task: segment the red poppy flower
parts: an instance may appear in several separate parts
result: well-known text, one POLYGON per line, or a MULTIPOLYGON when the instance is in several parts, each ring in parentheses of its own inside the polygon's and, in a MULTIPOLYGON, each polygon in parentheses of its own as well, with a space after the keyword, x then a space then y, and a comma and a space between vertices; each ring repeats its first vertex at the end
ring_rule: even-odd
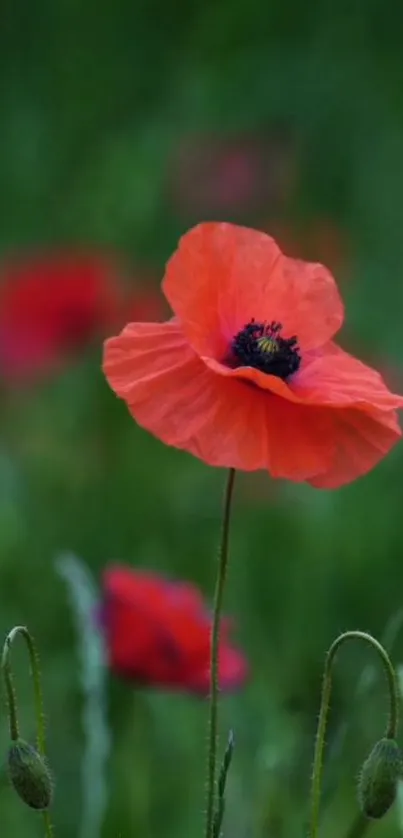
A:
POLYGON ((238 211, 245 212, 245 206, 262 208, 267 205, 278 210, 282 207, 294 185, 296 173, 296 163, 293 139, 286 130, 278 128, 263 136, 248 134, 220 136, 210 134, 186 136, 176 147, 174 156, 169 162, 169 192, 175 207, 188 213, 238 211))
POLYGON ((165 301, 160 292, 151 286, 153 277, 143 269, 134 270, 134 284, 120 281, 121 270, 117 260, 95 253, 54 252, 6 264, 0 272, 0 374, 12 381, 26 380, 53 369, 68 353, 81 349, 97 336, 106 334, 131 319, 152 320, 161 319, 167 314, 165 301))
POLYGON ((122 306, 121 292, 116 281, 116 269, 109 260, 95 254, 53 253, 7 264, 1 269, 0 284, 0 372, 8 378, 28 378, 54 366, 64 354, 85 344, 97 334, 104 334, 119 323, 122 306))
MULTIPOLYGON (((191 583, 170 581, 153 573, 138 571, 122 566, 112 566, 106 569, 103 579, 104 601, 102 606, 101 621, 105 635, 110 667, 118 675, 143 685, 207 694, 209 690, 209 665, 211 620, 199 591, 191 583)), ((221 689, 229 690, 241 685, 246 677, 247 668, 244 656, 229 644, 229 621, 223 621, 219 662, 219 676, 221 689)))
POLYGON ((331 340, 343 322, 343 307, 334 279, 325 267, 285 257, 273 239, 261 232, 224 223, 203 223, 186 234, 168 264, 162 288, 176 316, 164 324, 131 323, 117 337, 105 342, 104 370, 111 387, 128 405, 136 421, 168 444, 187 450, 211 465, 251 471, 265 468, 275 477, 308 482, 317 487, 335 488, 369 471, 389 450, 401 435, 396 409, 403 406, 403 397, 390 393, 379 374, 342 350, 331 340))

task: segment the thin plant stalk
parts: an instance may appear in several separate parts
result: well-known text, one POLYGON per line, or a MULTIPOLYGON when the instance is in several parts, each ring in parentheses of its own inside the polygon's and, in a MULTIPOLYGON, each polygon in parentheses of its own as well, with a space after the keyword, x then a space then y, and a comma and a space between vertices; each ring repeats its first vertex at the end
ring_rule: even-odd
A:
POLYGON ((370 645, 377 653, 382 663, 387 680, 389 695, 389 710, 385 738, 396 739, 398 719, 399 696, 396 675, 388 655, 382 645, 369 634, 358 631, 350 631, 340 635, 331 646, 326 656, 323 680, 320 711, 315 746, 311 790, 310 825, 308 834, 309 838, 317 838, 319 817, 319 812, 323 767, 323 760, 326 730, 330 701, 332 682, 332 668, 336 654, 341 646, 347 641, 361 640, 370 645))
MULTIPOLYGON (((23 637, 28 650, 34 694, 36 725, 36 743, 38 753, 42 758, 46 757, 45 721, 39 664, 39 658, 34 641, 28 629, 24 626, 16 626, 9 632, 4 643, 1 661, 1 669, 5 686, 7 698, 11 741, 16 742, 19 738, 19 729, 17 701, 10 661, 11 648, 14 641, 19 635, 23 637)), ((53 838, 53 828, 48 810, 44 810, 43 815, 46 838, 53 838)))
POLYGON ((218 728, 219 662, 219 647, 221 620, 225 583, 227 574, 230 519, 231 507, 235 475, 235 470, 231 468, 228 473, 224 497, 224 501, 221 536, 221 541, 219 550, 217 575, 214 599, 211 641, 210 676, 210 694, 209 717, 208 750, 207 785, 207 802, 205 838, 213 838, 214 832, 215 805, 216 801, 218 728))
POLYGON ((99 595, 94 581, 84 562, 72 553, 64 553, 57 558, 56 568, 69 587, 76 622, 79 645, 78 649, 81 661, 80 681, 83 695, 82 720, 83 755, 81 767, 82 787, 82 800, 79 838, 100 838, 108 800, 107 766, 111 748, 111 738, 107 722, 106 655, 102 633, 99 629, 95 616, 99 600, 99 595))

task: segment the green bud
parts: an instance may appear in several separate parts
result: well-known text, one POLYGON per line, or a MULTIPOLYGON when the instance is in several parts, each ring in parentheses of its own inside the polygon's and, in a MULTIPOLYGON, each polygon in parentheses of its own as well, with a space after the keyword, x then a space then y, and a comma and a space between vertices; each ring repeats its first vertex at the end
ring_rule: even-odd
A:
POLYGON ((377 742, 364 764, 360 775, 358 787, 358 794, 361 810, 366 817, 374 819, 382 818, 392 805, 395 799, 398 779, 403 775, 403 760, 401 751, 394 739, 384 738, 377 742))
POLYGON ((37 810, 44 810, 49 807, 52 799, 52 780, 50 772, 43 757, 29 744, 21 739, 17 739, 11 745, 8 752, 8 770, 11 783, 20 798, 30 807, 37 810))

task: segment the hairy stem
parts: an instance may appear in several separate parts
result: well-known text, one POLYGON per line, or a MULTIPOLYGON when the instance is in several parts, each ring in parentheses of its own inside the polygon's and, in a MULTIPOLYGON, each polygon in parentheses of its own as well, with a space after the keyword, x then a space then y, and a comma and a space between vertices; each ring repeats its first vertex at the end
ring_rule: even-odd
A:
MULTIPOLYGON (((17 700, 12 673, 10 659, 12 645, 17 636, 21 635, 24 639, 28 650, 34 693, 36 728, 37 750, 41 757, 45 757, 45 721, 38 655, 34 641, 26 626, 16 626, 10 631, 5 640, 1 660, 1 668, 7 696, 10 733, 10 738, 14 743, 19 737, 19 728, 17 700)), ((48 811, 44 811, 43 814, 46 838, 53 838, 53 829, 48 811)))
POLYGON ((228 473, 227 482, 225 490, 221 537, 218 559, 218 566, 214 600, 211 642, 210 675, 210 697, 209 720, 208 752, 207 787, 206 838, 213 838, 216 795, 216 774, 218 734, 218 703, 219 681, 219 647, 221 618, 223 599, 228 563, 228 551, 230 516, 235 474, 235 470, 231 468, 228 473))
POLYGON ((345 837, 346 838, 361 838, 366 832, 372 822, 367 818, 366 818, 360 811, 350 825, 345 837))
POLYGON ((46 838, 54 838, 54 833, 52 821, 51 822, 49 811, 47 810, 43 812, 43 818, 45 829, 45 834, 46 838))
POLYGON ((326 656, 323 680, 320 711, 315 746, 311 791, 310 821, 309 838, 317 838, 319 815, 320 798, 323 768, 323 760, 326 730, 332 683, 332 668, 336 654, 341 646, 347 641, 361 640, 370 645, 377 653, 382 663, 387 680, 389 695, 389 710, 385 737, 394 739, 397 733, 399 696, 396 676, 389 657, 382 645, 369 634, 358 631, 350 631, 340 635, 332 644, 326 656))

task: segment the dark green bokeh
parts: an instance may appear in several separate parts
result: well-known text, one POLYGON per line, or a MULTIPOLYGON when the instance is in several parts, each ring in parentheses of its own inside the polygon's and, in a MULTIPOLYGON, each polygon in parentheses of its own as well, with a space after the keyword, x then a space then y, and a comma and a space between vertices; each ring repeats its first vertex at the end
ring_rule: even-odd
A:
MULTIPOLYGON (((403 300, 403 65, 401 42, 403 7, 397 2, 347 0, 297 3, 227 0, 217 3, 99 2, 15 0, 2 8, 0 34, 1 76, 0 115, 0 242, 3 254, 45 245, 106 245, 161 271, 181 232, 207 214, 205 206, 182 209, 174 199, 176 153, 185 137, 252 135, 263 139, 278 131, 290 138, 297 169, 296 185, 278 206, 246 206, 225 212, 226 220, 304 225, 328 218, 348 242, 348 258, 342 259, 338 275, 348 311, 344 343, 399 377, 403 358, 401 343, 403 300)), ((72 549, 98 573, 108 561, 118 559, 194 580, 211 596, 224 474, 164 446, 137 428, 102 380, 100 346, 30 393, 4 397, 1 415, 0 486, 0 629, 3 635, 16 623, 28 623, 40 647, 47 714, 50 758, 57 780, 54 814, 58 838, 76 836, 80 820, 81 702, 75 633, 66 591, 53 566, 59 550, 72 549)), ((385 628, 403 609, 402 526, 403 449, 399 448, 369 476, 338 492, 327 493, 242 475, 238 479, 232 540, 232 559, 226 604, 239 623, 239 637, 250 659, 252 676, 244 693, 222 700, 221 721, 224 745, 229 727, 235 730, 236 746, 228 788, 225 835, 235 838, 301 835, 304 827, 324 652, 339 631, 357 627, 382 637, 385 628)), ((203 834, 206 704, 196 699, 143 692, 110 682, 110 723, 115 745, 109 770, 111 798, 103 836, 186 838, 203 834)), ((381 678, 358 690, 370 659, 367 649, 346 651, 338 663, 331 719, 321 835, 339 838, 356 813, 355 778, 366 752, 383 733, 385 689, 381 678)), ((6 784, 0 788, 1 825, 5 836, 42 835, 42 822, 22 808, 6 784)), ((32 701, 22 653, 16 654, 25 737, 33 730, 32 701)), ((397 809, 376 827, 377 834, 397 833, 397 809)), ((395 663, 403 661, 402 631, 392 648, 395 663)), ((0 743, 5 758, 8 745, 4 713, 0 743)))

